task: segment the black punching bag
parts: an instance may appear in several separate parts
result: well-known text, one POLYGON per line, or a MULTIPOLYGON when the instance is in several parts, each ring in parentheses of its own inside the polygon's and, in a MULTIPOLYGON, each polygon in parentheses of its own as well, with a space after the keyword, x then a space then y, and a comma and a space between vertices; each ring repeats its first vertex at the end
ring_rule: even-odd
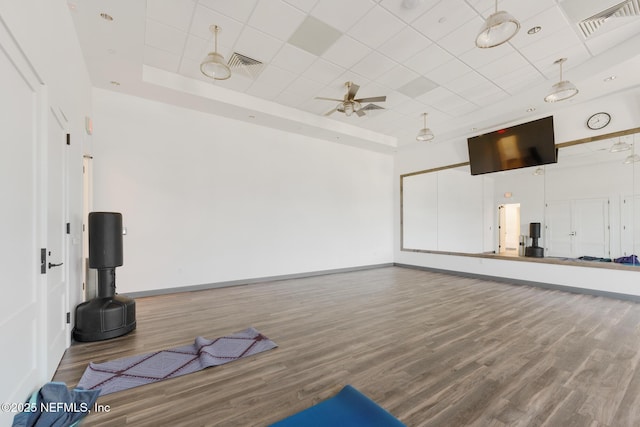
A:
POLYGON ((89 249, 89 267, 98 270, 98 288, 97 297, 93 299, 80 304, 76 308, 75 326, 73 336, 77 341, 94 341, 114 338, 125 334, 135 329, 136 325, 135 308, 135 301, 131 298, 116 294, 115 273, 115 268, 123 265, 123 239, 122 214, 113 212, 91 212, 88 219, 89 249))
POLYGON ((538 246, 538 240, 541 236, 541 224, 536 222, 537 223, 530 223, 530 236, 532 239, 532 245, 525 248, 525 256, 530 257, 535 257, 540 258, 544 257, 544 248, 538 246))
POLYGON ((108 212, 91 212, 88 217, 89 235, 89 267, 98 270, 98 288, 97 297, 107 297, 114 296, 116 287, 115 282, 115 267, 123 266, 123 253, 122 216, 120 213, 108 212))
POLYGON ((88 217, 89 237, 89 262, 90 268, 96 269, 118 267, 123 265, 123 233, 122 216, 120 213, 106 212, 91 212, 88 217))

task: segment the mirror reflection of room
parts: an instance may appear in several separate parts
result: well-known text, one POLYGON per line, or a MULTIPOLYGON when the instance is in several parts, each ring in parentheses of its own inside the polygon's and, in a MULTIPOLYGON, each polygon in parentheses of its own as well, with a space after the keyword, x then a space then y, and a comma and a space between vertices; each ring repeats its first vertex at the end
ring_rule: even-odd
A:
POLYGON ((525 257, 524 249, 532 244, 530 224, 541 223, 539 243, 547 259, 562 260, 631 263, 640 250, 640 173, 636 146, 640 141, 640 134, 619 132, 617 136, 558 144, 558 159, 556 163, 471 176, 468 165, 430 172, 413 174, 403 177, 402 208, 402 250, 449 252, 514 257, 525 257))

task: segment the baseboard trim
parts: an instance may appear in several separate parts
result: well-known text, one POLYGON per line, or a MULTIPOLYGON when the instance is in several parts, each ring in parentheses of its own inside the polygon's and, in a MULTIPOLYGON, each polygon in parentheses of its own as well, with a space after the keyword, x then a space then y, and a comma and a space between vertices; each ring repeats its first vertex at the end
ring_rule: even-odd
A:
POLYGON ((546 289, 562 291, 577 294, 582 294, 594 296, 598 296, 627 301, 640 302, 640 296, 636 295, 596 290, 592 289, 538 282, 494 276, 463 272, 457 271, 440 269, 415 265, 398 263, 394 263, 394 266, 405 268, 427 271, 483 280, 489 280, 509 284, 524 286, 528 286, 546 289))
POLYGON ((394 266, 394 263, 385 263, 369 265, 316 271, 283 275, 259 277, 259 278, 244 279, 196 285, 191 285, 187 286, 126 293, 122 293, 128 297, 135 298, 162 295, 185 292, 199 291, 234 286, 239 286, 258 283, 279 281, 342 273, 390 267, 394 266))

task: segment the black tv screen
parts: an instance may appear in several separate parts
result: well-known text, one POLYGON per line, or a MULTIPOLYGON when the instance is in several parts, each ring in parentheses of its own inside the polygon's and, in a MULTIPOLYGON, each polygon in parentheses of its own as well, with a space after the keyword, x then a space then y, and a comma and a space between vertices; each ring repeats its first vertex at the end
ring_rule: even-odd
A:
POLYGON ((553 122, 553 116, 548 117, 481 135, 468 138, 468 146, 471 175, 475 175, 527 167, 543 165, 557 162, 553 122))

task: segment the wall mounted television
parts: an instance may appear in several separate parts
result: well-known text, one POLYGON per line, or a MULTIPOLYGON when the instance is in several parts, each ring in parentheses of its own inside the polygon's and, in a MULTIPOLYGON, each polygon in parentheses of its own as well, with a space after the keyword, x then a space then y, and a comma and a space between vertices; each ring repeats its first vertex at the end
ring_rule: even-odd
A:
POLYGON ((467 139, 468 146, 471 175, 475 175, 554 163, 557 163, 557 151, 555 147, 555 140, 553 122, 553 116, 544 118, 473 137, 467 139))

